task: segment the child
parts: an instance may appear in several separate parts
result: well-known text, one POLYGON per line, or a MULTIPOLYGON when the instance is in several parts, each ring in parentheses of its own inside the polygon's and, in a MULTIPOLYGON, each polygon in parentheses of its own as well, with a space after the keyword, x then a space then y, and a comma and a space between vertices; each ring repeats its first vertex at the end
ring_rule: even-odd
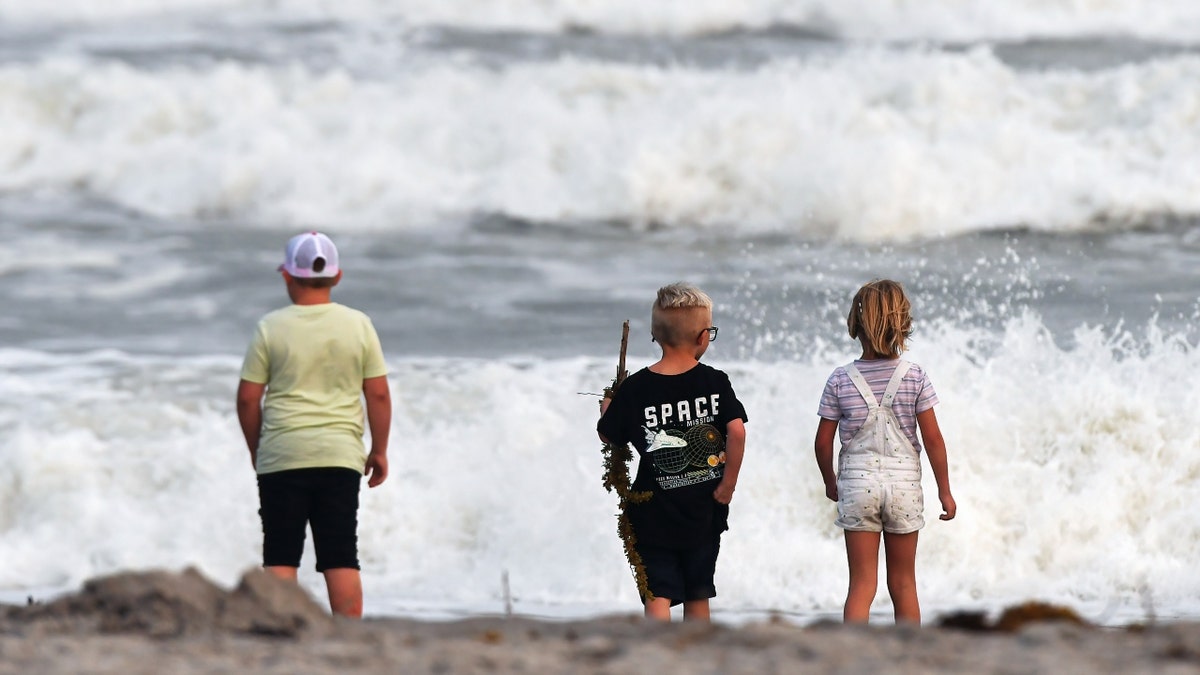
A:
POLYGON ((685 619, 708 620, 709 598, 715 597, 714 572, 722 532, 727 529, 728 505, 732 498, 743 456, 746 414, 725 373, 698 362, 719 330, 712 324, 712 300, 695 286, 680 283, 660 288, 651 313, 651 335, 663 350, 660 361, 627 377, 612 399, 602 401, 602 415, 597 427, 602 440, 619 445, 632 442, 641 457, 632 490, 651 492, 649 501, 628 506, 627 512, 653 599, 643 598, 646 617, 669 621, 671 606, 683 603, 685 619))
POLYGON ((281 579, 296 580, 304 543, 306 523, 311 526, 317 560, 316 569, 324 574, 332 613, 356 618, 362 615, 362 590, 357 553, 357 519, 359 482, 367 474, 370 488, 382 484, 388 475, 387 450, 391 411, 387 372, 379 340, 370 319, 362 312, 331 302, 331 290, 342 278, 336 247, 327 236, 313 232, 294 236, 286 247, 285 262, 279 267, 292 305, 269 313, 260 320, 244 360, 237 396, 238 417, 257 473, 263 534, 263 566, 281 579), (372 438, 371 451, 363 458, 363 397, 372 438))
POLYGON ((918 531, 924 524, 918 427, 937 483, 942 510, 941 521, 953 519, 957 508, 950 490, 945 445, 932 408, 939 402, 929 379, 920 367, 899 359, 911 334, 910 304, 899 282, 881 279, 864 285, 855 296, 848 317, 848 334, 862 344, 862 358, 835 370, 827 381, 818 411, 821 418, 815 440, 816 459, 824 480, 827 498, 838 502, 838 526, 844 529, 849 566, 849 589, 844 611, 845 622, 867 622, 877 586, 880 531, 884 540, 888 588, 897 621, 920 623, 920 609, 916 591, 915 565, 918 531), (834 434, 840 428, 841 447, 836 480, 832 467, 834 434))

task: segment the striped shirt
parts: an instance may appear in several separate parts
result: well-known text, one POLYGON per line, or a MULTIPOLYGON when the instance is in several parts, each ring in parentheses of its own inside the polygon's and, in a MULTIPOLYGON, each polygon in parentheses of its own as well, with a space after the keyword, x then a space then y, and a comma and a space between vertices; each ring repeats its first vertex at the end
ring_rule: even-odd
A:
MULTIPOLYGON (((842 445, 848 444, 866 420, 868 413, 867 405, 850 378, 844 367, 838 367, 828 379, 821 398, 818 414, 823 418, 839 422, 839 432, 842 445)), ((922 448, 918 439, 916 415, 932 408, 940 401, 927 375, 919 365, 913 364, 901 382, 892 406, 904 432, 916 451, 920 452, 922 448)), ((876 402, 881 398, 899 360, 859 360, 853 362, 876 396, 876 402)))

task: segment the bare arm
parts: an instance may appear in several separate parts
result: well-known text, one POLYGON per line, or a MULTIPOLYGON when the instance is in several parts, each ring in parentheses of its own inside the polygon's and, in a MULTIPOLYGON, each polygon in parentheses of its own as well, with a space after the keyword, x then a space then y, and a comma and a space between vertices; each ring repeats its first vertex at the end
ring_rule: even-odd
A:
POLYGON ((746 435, 744 421, 738 417, 726 425, 726 460, 723 477, 714 492, 714 499, 723 504, 729 504, 732 499, 740 471, 744 454, 746 435))
MULTIPOLYGON (((600 416, 603 417, 611 405, 613 400, 613 393, 610 388, 606 388, 603 396, 600 402, 600 416)), ((611 441, 598 431, 598 435, 602 443, 608 445, 612 445, 611 441)))
POLYGON ((386 480, 388 472, 387 452, 392 412, 390 391, 386 376, 373 377, 363 380, 363 392, 365 399, 366 411, 372 442, 363 474, 368 476, 368 487, 376 487, 386 480))
POLYGON ((821 417, 814 443, 816 459, 825 487, 826 497, 833 501, 838 501, 836 478, 833 466, 834 442, 839 422, 821 417))
POLYGON ((243 379, 239 383, 236 399, 236 407, 240 425, 249 451, 252 467, 256 467, 256 462, 261 433, 262 417, 262 399, 266 388, 265 384, 251 382, 243 379))
POLYGON ((938 487, 939 499, 941 503, 943 512, 940 516, 940 520, 949 520, 954 518, 956 514, 956 504, 951 492, 948 471, 948 464, 945 444, 933 408, 917 414, 917 420, 926 453, 938 487))

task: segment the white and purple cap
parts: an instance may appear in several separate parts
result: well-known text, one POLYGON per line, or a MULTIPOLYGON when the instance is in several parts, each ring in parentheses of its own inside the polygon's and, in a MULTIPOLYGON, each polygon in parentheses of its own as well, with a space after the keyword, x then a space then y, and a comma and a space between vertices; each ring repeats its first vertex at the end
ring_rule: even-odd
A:
POLYGON ((335 277, 340 272, 337 248, 329 237, 314 231, 298 235, 290 239, 286 247, 285 260, 277 270, 288 272, 293 278, 324 278, 335 277))

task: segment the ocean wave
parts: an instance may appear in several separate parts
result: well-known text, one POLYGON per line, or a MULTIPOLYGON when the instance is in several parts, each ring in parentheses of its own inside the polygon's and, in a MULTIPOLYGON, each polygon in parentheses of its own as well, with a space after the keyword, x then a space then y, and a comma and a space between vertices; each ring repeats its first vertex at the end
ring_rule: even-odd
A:
POLYGON ((459 0, 453 3, 436 0, 122 0, 100 3, 78 0, 49 3, 38 0, 13 0, 0 7, 0 21, 17 24, 53 21, 70 23, 127 21, 167 15, 244 16, 259 20, 300 22, 327 21, 393 21, 412 26, 450 26, 487 31, 515 30, 545 32, 592 31, 606 33, 687 36, 774 28, 803 29, 857 41, 953 41, 1012 40, 1119 35, 1173 41, 1200 41, 1200 7, 1185 0, 1149 4, 1135 0, 1111 0, 1101 3, 1083 3, 1066 0, 1014 0, 1003 3, 963 3, 956 0, 931 0, 915 4, 898 0, 805 0, 797 2, 750 0, 734 3, 717 0, 667 0, 651 3, 623 0, 598 3, 587 0, 459 0))
MULTIPOLYGON (((937 414, 948 445, 952 483, 960 512, 952 523, 931 520, 921 537, 921 593, 928 607, 994 607, 1032 597, 1068 604, 1138 603, 1152 597, 1162 612, 1196 611, 1197 577, 1178 573, 1192 565, 1200 531, 1192 506, 1200 496, 1200 432, 1186 421, 1200 401, 1196 388, 1177 374, 1199 368, 1200 350, 1149 325, 1141 337, 1080 326, 1073 349, 1058 347, 1037 315, 1011 318, 998 334, 953 324, 929 327, 912 358, 927 368, 941 399, 937 414)), ((373 597, 389 597, 396 605, 432 603, 474 608, 498 601, 506 570, 513 595, 532 604, 636 607, 636 599, 615 533, 613 497, 601 488, 595 398, 576 395, 605 385, 613 364, 603 359, 407 360, 392 363, 395 400, 391 479, 378 490, 364 490, 360 537, 365 581, 373 597)), ((61 355, 0 349, 0 589, 67 587, 115 570, 193 565, 225 584, 258 562, 259 537, 253 476, 231 405, 238 361, 233 355, 163 359, 110 351, 61 355)), ((792 362, 722 361, 749 413, 747 454, 717 577, 722 608, 836 613, 845 589, 845 551, 811 454, 817 400, 828 372, 854 355, 832 350, 792 362)), ((935 486, 926 470, 927 511, 936 513, 935 486)), ((308 563, 301 574, 320 584, 308 563)))
POLYGON ((636 229, 681 228, 701 231, 778 232, 866 241, 915 239, 1003 228, 1068 231, 1141 227, 1168 217, 1200 214, 1200 182, 1193 168, 1200 141, 1194 122, 1200 99, 1189 84, 1200 77, 1200 56, 1179 56, 1090 73, 1016 71, 982 48, 966 52, 867 49, 814 59, 772 61, 749 72, 609 64, 569 60, 504 68, 416 61, 387 81, 357 78, 342 71, 220 63, 212 67, 145 71, 117 62, 65 59, 0 67, 0 191, 84 193, 160 217, 389 229, 422 228, 478 214, 499 214, 522 221, 574 228, 615 221, 636 229))

